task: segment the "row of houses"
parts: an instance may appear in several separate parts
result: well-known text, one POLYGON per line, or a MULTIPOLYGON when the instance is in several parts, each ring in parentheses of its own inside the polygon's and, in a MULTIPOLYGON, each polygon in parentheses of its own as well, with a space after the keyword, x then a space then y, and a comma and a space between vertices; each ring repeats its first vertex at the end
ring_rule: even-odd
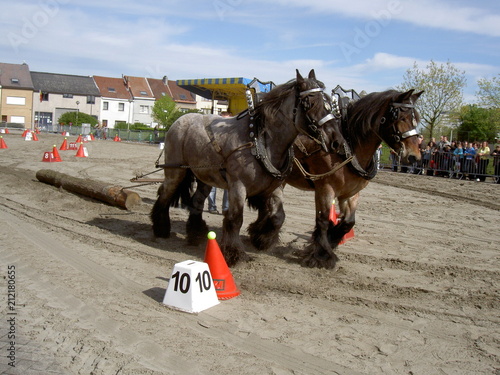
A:
POLYGON ((120 123, 143 123, 153 127, 155 123, 151 112, 156 100, 167 95, 171 97, 180 111, 199 110, 205 113, 218 113, 227 109, 227 103, 214 101, 195 94, 181 87, 166 77, 159 79, 123 75, 119 78, 98 76, 85 76, 31 71, 26 63, 20 64, 0 63, 0 112, 2 126, 33 128, 37 127, 50 130, 58 124, 58 119, 63 113, 74 111, 86 113, 96 118, 102 126, 113 128, 120 123))

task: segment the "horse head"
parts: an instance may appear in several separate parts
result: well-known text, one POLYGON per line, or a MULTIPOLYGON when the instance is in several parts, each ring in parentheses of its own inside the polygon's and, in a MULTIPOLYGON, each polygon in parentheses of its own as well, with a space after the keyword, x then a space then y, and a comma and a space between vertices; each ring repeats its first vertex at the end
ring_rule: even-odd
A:
POLYGON ((335 116, 332 111, 331 98, 324 92, 325 86, 322 82, 317 80, 313 68, 309 74, 308 78, 303 78, 297 69, 296 72, 296 99, 294 113, 294 121, 296 128, 301 134, 305 134, 319 144, 320 144, 324 151, 329 152, 327 144, 331 144, 332 152, 339 145, 343 143, 343 137, 340 128, 340 122, 335 116), (303 116, 298 116, 299 112, 302 112, 303 116))
POLYGON ((421 159, 420 146, 418 140, 418 134, 417 127, 420 117, 418 112, 415 107, 415 103, 423 91, 416 93, 412 89, 406 92, 398 94, 389 104, 384 115, 380 121, 379 133, 381 137, 401 158, 404 163, 412 163, 421 159))

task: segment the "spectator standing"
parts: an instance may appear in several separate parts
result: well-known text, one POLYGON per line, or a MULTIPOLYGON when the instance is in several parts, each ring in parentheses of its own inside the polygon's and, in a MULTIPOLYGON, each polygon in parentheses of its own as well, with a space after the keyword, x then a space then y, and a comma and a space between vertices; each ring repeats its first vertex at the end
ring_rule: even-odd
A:
POLYGON ((494 172, 495 175, 494 180, 495 180, 497 184, 500 184, 500 144, 497 144, 491 154, 493 158, 494 172))
POLYGON ((423 135, 419 135, 418 138, 419 148, 421 155, 421 159, 413 164, 413 166, 412 173, 417 174, 422 174, 423 168, 423 157, 424 153, 426 150, 426 146, 425 144, 423 135))
POLYGON ((377 169, 381 169, 380 164, 382 152, 382 144, 380 144, 375 153, 375 157, 376 161, 377 169))
POLYGON ((434 141, 430 141, 428 145, 429 151, 428 150, 429 155, 429 159, 428 166, 426 173, 427 175, 432 176, 434 175, 434 171, 437 167, 436 158, 439 150, 437 145, 434 141))
POLYGON ((476 150, 474 146, 474 142, 466 149, 464 149, 464 171, 467 175, 468 180, 474 180, 475 178, 475 174, 476 166, 475 164, 476 150))
POLYGON ((453 166, 454 171, 452 177, 454 176, 458 178, 459 173, 462 171, 462 166, 464 153, 462 145, 462 142, 457 142, 457 146, 453 152, 454 165, 453 166))
POLYGON ((477 176, 480 181, 484 182, 486 178, 486 169, 489 163, 489 157, 491 152, 487 141, 483 141, 480 148, 477 151, 477 155, 479 156, 478 171, 478 176, 477 176))

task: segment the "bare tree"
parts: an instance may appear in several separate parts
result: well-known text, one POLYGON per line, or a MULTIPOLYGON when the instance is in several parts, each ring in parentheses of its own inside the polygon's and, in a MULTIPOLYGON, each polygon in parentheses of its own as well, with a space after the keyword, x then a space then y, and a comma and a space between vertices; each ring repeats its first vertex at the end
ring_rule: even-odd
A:
POLYGON ((478 105, 485 108, 500 108, 500 74, 490 79, 483 78, 478 80, 479 91, 476 94, 478 98, 478 105))
POLYGON ((459 70, 449 61, 445 64, 438 64, 431 60, 425 69, 420 69, 415 61, 413 68, 407 70, 404 76, 404 82, 397 88, 402 91, 406 91, 410 89, 414 89, 418 91, 424 90, 424 94, 420 98, 417 103, 417 107, 421 116, 421 125, 428 130, 431 139, 436 128, 440 126, 445 118, 449 119, 450 114, 458 114, 463 102, 463 89, 466 84, 465 72, 459 70))

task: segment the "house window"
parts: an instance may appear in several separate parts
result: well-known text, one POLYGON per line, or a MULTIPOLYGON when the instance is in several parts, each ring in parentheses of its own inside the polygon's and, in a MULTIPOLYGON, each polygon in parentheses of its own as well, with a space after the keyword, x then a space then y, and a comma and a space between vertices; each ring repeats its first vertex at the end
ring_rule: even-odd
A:
POLYGON ((13 105, 26 105, 26 98, 24 97, 15 97, 7 96, 6 99, 6 104, 13 105))
POLYGON ((149 106, 143 105, 141 105, 140 108, 140 113, 147 114, 149 114, 149 106))
POLYGON ((63 94, 63 98, 73 98, 73 94, 63 94))
POLYGON ((146 91, 140 91, 140 94, 143 96, 147 96, 148 95, 146 91))
POLYGON ((39 123, 38 124, 38 126, 43 126, 52 125, 52 112, 36 112, 35 117, 35 122, 39 123))
POLYGON ((180 94, 179 96, 181 100, 187 100, 187 98, 185 94, 180 94))
POLYGON ((108 86, 108 91, 111 92, 115 93, 116 92, 115 88, 109 87, 108 86))
POLYGON ((105 101, 104 103, 103 101, 103 110, 108 110, 109 108, 109 102, 105 101))
POLYGON ((11 118, 10 122, 14 123, 23 124, 25 123, 25 117, 23 116, 11 116, 11 118))
POLYGON ((17 78, 11 78, 11 83, 14 84, 19 84, 19 79, 17 78))
POLYGON ((125 107, 124 103, 118 103, 118 110, 120 111, 124 111, 125 109, 125 107))
POLYGON ((87 96, 87 104, 95 104, 95 96, 87 96))

